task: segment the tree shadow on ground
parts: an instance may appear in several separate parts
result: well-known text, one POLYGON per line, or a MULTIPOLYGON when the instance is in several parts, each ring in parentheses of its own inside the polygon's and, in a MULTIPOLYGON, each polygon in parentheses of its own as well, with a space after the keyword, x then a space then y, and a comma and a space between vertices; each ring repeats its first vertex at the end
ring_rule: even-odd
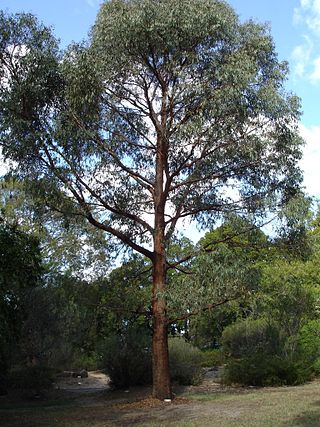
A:
POLYGON ((320 409, 311 409, 306 411, 292 419, 287 423, 285 425, 289 427, 320 427, 320 409))

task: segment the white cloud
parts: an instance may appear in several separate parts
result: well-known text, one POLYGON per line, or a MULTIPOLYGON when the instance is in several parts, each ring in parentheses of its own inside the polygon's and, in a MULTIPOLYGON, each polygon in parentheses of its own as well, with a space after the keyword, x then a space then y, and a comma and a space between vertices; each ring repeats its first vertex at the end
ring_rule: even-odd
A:
POLYGON ((308 7, 310 5, 311 1, 309 0, 301 0, 300 4, 301 2, 301 7, 305 8, 303 7, 308 7))
POLYGON ((320 36, 320 0, 300 0, 300 6, 294 9, 294 23, 298 24, 299 23, 303 23, 314 33, 320 36))
POLYGON ((301 124, 300 127, 300 133, 306 142, 303 152, 303 158, 301 161, 300 165, 304 173, 304 184, 308 193, 312 196, 320 197, 320 166, 320 127, 317 126, 307 127, 301 124))
POLYGON ((311 81, 314 83, 320 82, 320 57, 319 57, 314 60, 314 69, 311 75, 310 76, 311 81))
POLYGON ((304 43, 295 47, 291 55, 292 58, 295 64, 294 69, 294 74, 298 77, 302 77, 305 73, 308 66, 310 62, 310 59, 313 48, 313 44, 311 40, 308 36, 304 36, 304 43))
POLYGON ((320 14, 320 0, 316 0, 310 1, 312 0, 304 1, 302 0, 302 4, 304 4, 305 3, 308 8, 308 6, 311 7, 314 11, 315 13, 320 14))
POLYGON ((320 0, 300 0, 299 7, 295 8, 293 19, 294 24, 302 27, 305 34, 303 43, 295 47, 291 55, 294 65, 293 70, 296 77, 300 78, 304 77, 310 83, 315 84, 320 82, 320 52, 319 48, 320 44, 320 0))
POLYGON ((294 25, 298 25, 302 23, 303 21, 302 12, 301 14, 301 9, 299 8, 294 8, 293 19, 293 23, 294 25))

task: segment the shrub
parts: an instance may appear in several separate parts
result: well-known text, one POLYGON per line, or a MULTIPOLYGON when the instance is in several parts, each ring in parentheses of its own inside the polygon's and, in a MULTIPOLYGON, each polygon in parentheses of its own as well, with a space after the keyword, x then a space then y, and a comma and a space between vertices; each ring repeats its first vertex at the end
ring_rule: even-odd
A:
POLYGON ((202 378, 202 368, 203 356, 202 352, 191 344, 187 342, 181 337, 169 338, 169 350, 170 372, 172 380, 176 381, 183 385, 194 385, 200 383, 202 378))
POLYGON ((250 320, 240 321, 225 328, 222 337, 222 345, 224 353, 228 356, 234 358, 240 358, 246 356, 250 356, 254 353, 257 354, 261 353, 268 354, 279 354, 283 346, 283 339, 277 325, 271 323, 264 319, 259 319, 255 320, 250 320))
POLYGON ((308 363, 308 362, 312 364, 316 362, 316 361, 320 356, 320 320, 311 320, 302 327, 299 332, 298 341, 299 350, 302 358, 308 363))
POLYGON ((202 364, 201 362, 202 367, 216 367, 222 365, 223 363, 224 358, 223 353, 220 349, 208 349, 203 351, 202 352, 202 364))
POLYGON ((313 373, 318 376, 320 375, 320 358, 317 358, 314 362, 312 366, 313 373))
POLYGON ((276 323, 271 323, 262 319, 241 321, 226 328, 222 337, 223 349, 227 358, 227 364, 224 376, 224 381, 228 383, 237 383, 245 385, 264 386, 277 385, 281 385, 285 384, 290 385, 302 383, 311 377, 312 371, 310 365, 306 365, 298 352, 291 354, 286 354, 285 350, 286 346, 286 340, 276 323))
POLYGON ((302 364, 274 355, 269 356, 264 354, 256 354, 239 359, 229 359, 223 378, 226 383, 236 383, 244 385, 263 386, 292 385, 301 384, 311 377, 311 373, 310 369, 306 368, 302 364))
POLYGON ((303 325, 299 332, 297 339, 298 346, 297 350, 299 354, 299 358, 303 361, 304 366, 306 366, 312 373, 316 375, 320 375, 320 320, 312 320, 307 323, 303 325))
POLYGON ((32 389, 39 390, 51 388, 52 384, 54 380, 54 371, 46 366, 40 366, 20 367, 13 370, 9 373, 8 380, 8 385, 10 388, 23 390, 32 389))
POLYGON ((120 334, 109 336, 103 343, 101 352, 102 364, 103 368, 109 376, 112 384, 116 388, 122 388, 134 385, 150 384, 152 380, 151 343, 151 337, 149 333, 145 328, 137 326, 130 326, 120 334))

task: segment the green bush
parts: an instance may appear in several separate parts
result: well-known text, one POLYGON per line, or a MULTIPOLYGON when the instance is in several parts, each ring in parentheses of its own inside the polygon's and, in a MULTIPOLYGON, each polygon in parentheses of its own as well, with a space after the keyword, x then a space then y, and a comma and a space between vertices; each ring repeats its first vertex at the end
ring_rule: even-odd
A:
POLYGON ((88 371, 94 371, 98 369, 98 357, 96 353, 82 353, 80 350, 73 355, 72 362, 72 368, 76 370, 79 370, 84 369, 88 371))
POLYGON ((306 367, 315 375, 320 375, 320 320, 312 320, 307 323, 303 325, 299 332, 297 339, 298 345, 297 351, 299 352, 299 357, 303 362, 306 367))
POLYGON ((291 385, 303 383, 310 378, 312 374, 312 370, 310 365, 306 364, 298 351, 290 354, 286 353, 286 340, 277 324, 261 319, 256 320, 242 321, 229 326, 225 330, 222 337, 223 348, 226 358, 227 363, 224 375, 224 381, 228 383, 237 383, 245 385, 263 386, 278 385, 291 385))
POLYGON ((264 319, 259 319, 255 320, 250 320, 240 321, 226 327, 222 336, 222 343, 223 351, 227 357, 240 358, 246 356, 251 356, 253 353, 258 354, 262 353, 267 354, 279 354, 284 346, 284 340, 277 325, 271 323, 264 319))
POLYGON ((52 388, 51 387, 54 380, 54 371, 46 366, 31 366, 29 367, 22 367, 16 368, 9 373, 8 380, 8 384, 9 388, 24 390, 31 389, 39 390, 52 388))
POLYGON ((314 362, 312 366, 312 370, 315 375, 319 376, 320 374, 320 358, 317 358, 314 362))
POLYGON ((226 367, 223 379, 226 384, 235 383, 244 385, 263 386, 292 385, 300 384, 309 379, 311 375, 311 371, 298 362, 294 362, 284 358, 275 355, 257 354, 239 359, 229 359, 228 363, 226 367))
POLYGON ((224 358, 221 349, 210 349, 202 351, 202 364, 201 362, 202 367, 214 367, 221 366, 223 363, 224 358))
POLYGON ((116 388, 122 388, 134 385, 150 384, 152 380, 151 336, 145 328, 136 326, 130 326, 120 334, 109 336, 104 342, 100 350, 102 367, 109 376, 112 384, 116 388))
POLYGON ((298 339, 299 350, 301 355, 306 362, 313 364, 320 356, 320 320, 313 320, 303 325, 299 332, 298 339))
POLYGON ((200 384, 202 377, 202 369, 203 355, 200 350, 180 337, 169 338, 169 350, 170 372, 172 380, 176 381, 183 385, 191 385, 200 384))

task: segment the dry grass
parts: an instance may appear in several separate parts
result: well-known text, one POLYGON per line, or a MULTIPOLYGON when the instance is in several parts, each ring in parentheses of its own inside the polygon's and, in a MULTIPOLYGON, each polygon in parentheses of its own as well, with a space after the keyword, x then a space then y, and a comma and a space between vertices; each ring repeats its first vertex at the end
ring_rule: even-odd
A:
POLYGON ((131 392, 127 402, 115 397, 110 393, 87 397, 82 396, 34 403, 23 403, 16 404, 0 401, 0 426, 5 427, 71 427, 76 426, 85 427, 89 426, 98 427, 123 426, 154 427, 162 426, 173 427, 214 426, 225 427, 320 427, 320 382, 316 381, 305 386, 261 389, 223 389, 214 385, 207 384, 198 388, 188 388, 173 404, 154 401, 146 396, 135 401, 136 393, 131 392))

